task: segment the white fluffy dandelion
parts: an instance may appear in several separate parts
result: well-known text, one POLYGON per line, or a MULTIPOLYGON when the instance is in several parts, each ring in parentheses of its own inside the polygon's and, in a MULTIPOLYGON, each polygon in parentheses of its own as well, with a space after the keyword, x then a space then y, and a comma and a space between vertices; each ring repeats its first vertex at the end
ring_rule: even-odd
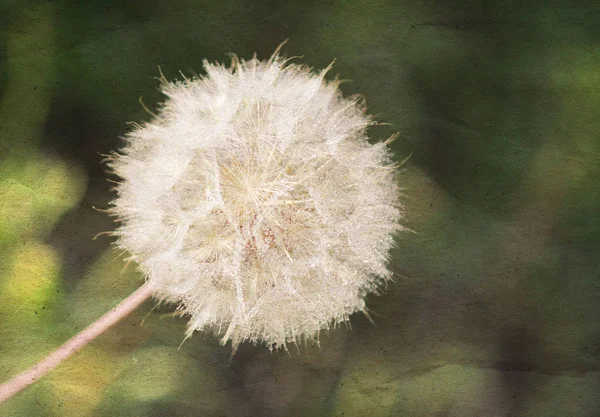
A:
POLYGON ((231 67, 204 62, 205 76, 173 83, 163 80, 162 91, 167 97, 155 119, 126 135, 127 146, 111 160, 111 166, 121 179, 112 211, 121 223, 116 232, 119 246, 128 251, 144 273, 157 298, 176 303, 189 318, 188 336, 196 330, 210 329, 221 335, 223 344, 230 340, 235 348, 241 341, 264 342, 271 348, 314 336, 321 330, 344 321, 355 311, 365 311, 364 297, 392 276, 386 264, 394 233, 401 228, 395 171, 386 142, 370 144, 365 131, 372 122, 358 99, 343 98, 337 81, 325 81, 326 69, 315 74, 312 69, 282 59, 277 52, 267 61, 233 59, 231 67))

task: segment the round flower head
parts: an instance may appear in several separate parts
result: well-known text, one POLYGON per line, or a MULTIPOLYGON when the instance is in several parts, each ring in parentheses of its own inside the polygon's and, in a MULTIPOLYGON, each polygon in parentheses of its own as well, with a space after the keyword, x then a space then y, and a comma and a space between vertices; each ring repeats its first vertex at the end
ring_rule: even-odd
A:
POLYGON ((386 265, 401 214, 397 201, 399 192, 386 143, 369 144, 365 130, 373 122, 356 99, 344 98, 338 88, 339 81, 328 82, 324 78, 327 69, 317 73, 302 65, 288 63, 276 53, 267 61, 233 59, 231 67, 204 62, 205 76, 172 83, 163 80, 162 92, 168 97, 154 120, 129 132, 125 149, 113 157, 110 165, 121 178, 112 210, 121 223, 116 232, 119 246, 128 251, 141 268, 158 299, 179 303, 179 307, 189 318, 188 336, 196 330, 211 329, 222 336, 223 345, 230 339, 234 347, 245 340, 281 347, 347 320, 351 313, 365 310, 364 296, 392 276, 386 265))

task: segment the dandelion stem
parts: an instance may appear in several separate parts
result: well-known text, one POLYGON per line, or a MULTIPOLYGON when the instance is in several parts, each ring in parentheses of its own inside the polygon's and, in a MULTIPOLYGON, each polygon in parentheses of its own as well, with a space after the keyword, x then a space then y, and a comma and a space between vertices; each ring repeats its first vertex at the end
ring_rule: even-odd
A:
POLYGON ((139 288, 110 311, 91 324, 85 329, 69 340, 45 358, 27 370, 8 381, 0 385, 0 404, 45 375, 63 361, 78 351, 91 341, 125 317, 150 297, 152 293, 152 289, 150 285, 146 283, 139 288))

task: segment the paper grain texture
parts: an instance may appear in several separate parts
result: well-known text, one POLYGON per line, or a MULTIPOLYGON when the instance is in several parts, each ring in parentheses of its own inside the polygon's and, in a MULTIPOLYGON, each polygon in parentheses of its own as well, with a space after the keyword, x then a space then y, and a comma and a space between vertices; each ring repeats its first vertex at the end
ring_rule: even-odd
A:
POLYGON ((150 302, 41 381, 1 406, 0 416, 120 417, 265 416, 382 416, 531 417, 600 415, 600 296, 600 122, 600 5, 595 1, 377 1, 275 2, 173 0, 140 2, 2 1, 0 7, 0 372, 1 382, 34 363, 135 290, 144 280, 133 264, 124 269, 124 255, 113 249, 110 237, 92 237, 115 226, 102 211, 113 197, 101 156, 121 147, 128 122, 149 120, 138 98, 152 111, 160 100, 157 76, 175 79, 201 71, 203 59, 226 62, 230 51, 247 58, 268 57, 279 43, 290 38, 282 52, 318 69, 336 59, 331 75, 340 74, 344 94, 364 94, 369 112, 386 124, 369 130, 374 141, 401 132, 392 147, 399 162, 411 155, 400 178, 410 233, 401 233, 391 259, 395 277, 384 295, 367 299, 374 325, 357 313, 350 325, 321 335, 321 349, 309 345, 272 355, 266 348, 242 345, 230 363, 230 346, 220 346, 213 335, 196 334, 179 348, 185 333, 185 320, 173 314, 174 307, 150 302))

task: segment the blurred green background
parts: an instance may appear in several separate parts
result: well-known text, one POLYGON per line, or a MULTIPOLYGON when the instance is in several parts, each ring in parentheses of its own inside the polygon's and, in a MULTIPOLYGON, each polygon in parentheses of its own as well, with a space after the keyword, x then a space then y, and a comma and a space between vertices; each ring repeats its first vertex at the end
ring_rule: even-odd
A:
POLYGON ((184 337, 185 321, 149 302, 51 374, 0 407, 1 416, 168 416, 457 416, 600 416, 600 59, 600 5, 598 1, 352 0, 279 2, 231 0, 107 1, 0 1, 0 382, 25 369, 131 293, 144 280, 132 265, 123 271, 123 255, 111 247, 111 238, 93 236, 115 226, 99 209, 106 208, 112 196, 101 156, 120 147, 129 122, 149 120, 138 99, 152 109, 162 98, 158 90, 159 65, 168 80, 202 71, 201 59, 228 61, 227 53, 267 58, 284 39, 290 39, 283 52, 319 69, 337 58, 333 72, 345 80, 344 93, 363 93, 371 114, 392 125, 373 128, 371 136, 380 140, 399 130, 401 135, 393 147, 399 161, 412 154, 399 181, 405 189, 406 225, 416 232, 400 235, 392 266, 397 275, 384 296, 368 298, 376 326, 360 315, 352 316, 352 330, 341 327, 321 337, 322 348, 311 346, 272 355, 266 348, 242 345, 230 363, 230 346, 221 347, 214 336, 197 334, 178 348, 184 337))

